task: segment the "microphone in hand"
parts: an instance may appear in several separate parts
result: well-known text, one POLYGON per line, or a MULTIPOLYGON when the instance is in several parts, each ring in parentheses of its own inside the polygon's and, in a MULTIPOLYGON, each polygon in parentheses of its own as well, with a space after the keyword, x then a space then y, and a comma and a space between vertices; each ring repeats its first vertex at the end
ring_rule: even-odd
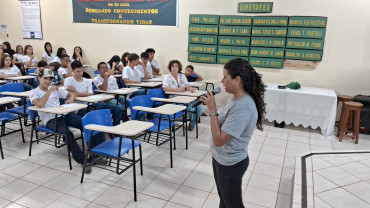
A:
MULTIPOLYGON (((202 103, 203 103, 200 99, 199 101, 200 97, 205 96, 206 96, 206 93, 204 94, 197 98, 199 99, 192 105, 193 108, 201 104, 202 103)), ((218 94, 221 92, 221 88, 219 87, 217 87, 212 91, 213 95, 218 94)))

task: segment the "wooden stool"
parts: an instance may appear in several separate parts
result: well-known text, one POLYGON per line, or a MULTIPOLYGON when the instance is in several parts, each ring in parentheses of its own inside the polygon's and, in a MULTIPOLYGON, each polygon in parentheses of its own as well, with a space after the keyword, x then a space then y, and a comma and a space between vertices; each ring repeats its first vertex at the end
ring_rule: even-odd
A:
POLYGON ((348 138, 355 139, 355 144, 358 144, 359 135, 360 123, 360 115, 361 109, 363 106, 363 104, 356 102, 346 101, 348 102, 344 102, 343 109, 341 115, 340 122, 337 135, 339 138, 340 143, 344 137, 348 138), (350 123, 350 125, 347 125, 349 122, 347 121, 354 121, 350 123), (347 133, 352 133, 352 135, 347 135, 347 133))
MULTIPOLYGON (((339 104, 339 102, 342 102, 342 105, 341 114, 339 115, 340 119, 342 114, 343 114, 344 106, 344 102, 350 101, 354 101, 354 97, 345 95, 338 95, 337 98, 337 107, 339 104)), ((335 123, 335 127, 336 125, 338 128, 340 121, 336 121, 335 123)))

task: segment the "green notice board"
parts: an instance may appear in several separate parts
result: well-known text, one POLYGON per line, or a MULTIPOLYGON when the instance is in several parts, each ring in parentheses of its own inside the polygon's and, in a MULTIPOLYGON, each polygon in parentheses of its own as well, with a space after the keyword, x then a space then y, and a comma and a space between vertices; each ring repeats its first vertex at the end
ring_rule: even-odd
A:
POLYGON ((296 16, 293 16, 289 17, 289 26, 308 27, 320 27, 325 28, 327 24, 327 17, 312 17, 296 16))
POLYGON ((255 47, 251 47, 250 50, 250 56, 257 57, 263 57, 280 58, 284 58, 284 48, 271 48, 255 47))
POLYGON ((225 46, 218 46, 217 54, 226 55, 243 56, 248 56, 249 54, 249 47, 243 47, 225 46))
POLYGON ((217 38, 217 36, 209 35, 203 35, 189 34, 189 43, 202 44, 213 44, 217 45, 218 36, 217 38))
POLYGON ((189 23, 200 24, 211 24, 218 25, 219 23, 219 16, 217 15, 198 15, 193 14, 189 15, 189 23))
POLYGON ((253 26, 288 26, 288 17, 286 16, 254 16, 253 19, 253 26))
POLYGON ((322 50, 323 50, 324 42, 324 40, 322 39, 309 39, 293 38, 289 38, 287 39, 286 48, 309 49, 322 50))
POLYGON ((286 59, 291 59, 304 60, 317 61, 321 61, 322 59, 323 52, 322 51, 314 50, 306 50, 290 49, 286 49, 285 56, 286 59))
POLYGON ((189 33, 202 34, 214 35, 218 35, 218 25, 203 25, 193 24, 189 24, 189 33))
POLYGON ((216 55, 204 54, 189 53, 188 56, 188 61, 191 62, 210 63, 216 63, 216 55))
POLYGON ((283 59, 264 58, 251 57, 249 59, 249 63, 254 67, 271 68, 275 68, 279 69, 283 68, 283 59))
POLYGON ((247 61, 249 61, 249 58, 247 57, 230 56, 217 55, 217 63, 220 64, 224 64, 231 60, 238 58, 241 58, 247 61))
POLYGON ((217 50, 217 45, 203 45, 193 44, 189 44, 188 48, 188 52, 203 53, 212 54, 216 54, 217 50))
POLYGON ((271 13, 272 11, 273 6, 273 2, 240 2, 242 3, 238 3, 238 12, 241 13, 271 13))
POLYGON ((251 27, 249 26, 226 26, 220 25, 219 28, 219 35, 223 35, 238 36, 250 36, 251 32, 251 27))
POLYGON ((279 37, 286 37, 287 33, 287 27, 253 27, 252 30, 252 36, 262 36, 279 37))
POLYGON ((289 27, 287 37, 306 38, 316 38, 321 39, 325 38, 325 32, 326 34, 325 28, 305 28, 293 27, 289 27))
POLYGON ((278 38, 272 37, 274 38, 268 37, 252 37, 251 42, 251 46, 266 47, 280 47, 284 48, 285 46, 286 38, 278 38))
POLYGON ((218 44, 221 45, 239 46, 249 46, 250 44, 250 37, 244 37, 226 36, 219 36, 218 39, 218 44))
MULTIPOLYGON (((321 61, 323 56, 324 40, 326 33, 327 17, 289 16, 249 16, 227 15, 213 15, 195 14, 189 16, 188 60, 192 62, 224 64, 230 60, 237 58, 242 58, 249 61, 252 66, 267 68, 283 68, 285 58, 289 59, 309 61, 321 61)), ((251 13, 263 12, 267 12, 269 7, 272 11, 272 2, 249 2, 247 3, 239 3, 238 9, 251 13)))
POLYGON ((220 25, 231 25, 250 26, 252 22, 252 17, 250 16, 220 16, 220 25))

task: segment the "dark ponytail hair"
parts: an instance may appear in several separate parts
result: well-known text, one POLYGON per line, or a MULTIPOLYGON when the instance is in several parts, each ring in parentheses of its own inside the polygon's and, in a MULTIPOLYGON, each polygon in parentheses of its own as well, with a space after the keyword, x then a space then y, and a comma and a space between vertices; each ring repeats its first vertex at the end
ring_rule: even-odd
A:
POLYGON ((258 118, 256 126, 259 130, 263 130, 263 123, 265 111, 265 106, 264 97, 265 87, 262 81, 262 75, 258 74, 255 70, 246 60, 238 58, 238 59, 231 60, 225 64, 224 68, 228 71, 228 73, 234 80, 238 76, 242 79, 243 87, 244 91, 251 95, 256 105, 258 113, 258 118))

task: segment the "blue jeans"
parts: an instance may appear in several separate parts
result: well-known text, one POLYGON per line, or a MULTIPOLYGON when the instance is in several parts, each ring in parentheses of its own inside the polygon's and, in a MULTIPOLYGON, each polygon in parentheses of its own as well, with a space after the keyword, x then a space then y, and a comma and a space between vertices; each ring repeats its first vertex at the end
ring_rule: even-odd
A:
POLYGON ((29 91, 33 89, 35 88, 30 85, 26 83, 24 83, 24 89, 25 91, 29 91))
POLYGON ((127 115, 125 110, 125 106, 129 107, 130 106, 130 102, 131 100, 127 97, 126 96, 126 100, 124 96, 119 96, 118 99, 118 105, 117 104, 117 100, 116 98, 112 99, 107 103, 114 105, 115 105, 119 107, 121 109, 122 115, 122 120, 123 122, 127 121, 127 115))
POLYGON ((242 197, 242 179, 244 174, 248 167, 249 163, 249 158, 247 155, 247 158, 234 165, 230 166, 225 166, 220 164, 213 158, 212 164, 213 166, 214 180, 215 178, 216 185, 220 200, 219 208, 244 208, 242 197))
MULTIPOLYGON (((114 126, 119 125, 121 120, 125 122, 127 120, 127 116, 122 117, 122 112, 121 108, 116 105, 115 105, 108 103, 97 103, 92 106, 89 107, 89 111, 95 110, 106 109, 110 109, 114 126)), ((80 109, 77 114, 80 116, 84 116, 87 112, 87 109, 80 109)))
MULTIPOLYGON (((65 122, 64 122, 62 117, 55 118, 48 121, 46 125, 47 128, 53 130, 58 133, 65 134, 67 138, 63 137, 64 142, 66 142, 65 139, 67 139, 69 144, 69 150, 72 154, 73 159, 77 162, 77 163, 82 164, 84 163, 85 155, 84 153, 79 146, 76 141, 73 134, 66 125, 69 126, 82 130, 82 125, 81 116, 78 115, 73 113, 68 113, 70 114, 65 115, 65 122)), ((94 135, 91 141, 91 148, 92 148, 105 141, 105 138, 103 133, 99 133, 99 134, 94 135)))
POLYGON ((146 94, 146 90, 144 89, 139 89, 139 91, 137 91, 131 94, 130 98, 132 98, 139 95, 145 95, 146 94))
POLYGON ((195 101, 194 101, 190 103, 189 104, 187 108, 188 114, 190 118, 190 122, 189 125, 193 127, 197 126, 196 125, 197 120, 198 121, 200 116, 202 112, 202 108, 201 105, 199 105, 193 108, 192 105, 193 105, 195 101), (197 113, 196 111, 197 109, 197 113))

